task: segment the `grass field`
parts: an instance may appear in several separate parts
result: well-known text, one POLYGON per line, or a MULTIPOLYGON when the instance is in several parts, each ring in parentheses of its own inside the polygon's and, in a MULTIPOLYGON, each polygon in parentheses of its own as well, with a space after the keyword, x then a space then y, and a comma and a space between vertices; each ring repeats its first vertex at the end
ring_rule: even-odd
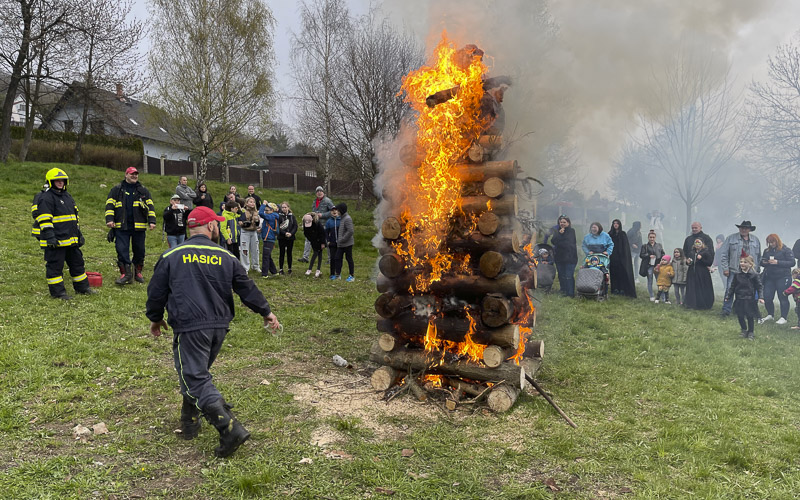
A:
MULTIPOLYGON (((375 232, 369 211, 356 211, 356 283, 308 279, 295 263, 295 275, 257 281, 286 329, 276 337, 261 328, 261 318, 239 305, 228 338, 212 371, 218 386, 254 436, 228 460, 215 460, 212 453, 218 434, 205 423, 198 439, 186 442, 176 439, 180 398, 172 363, 170 337, 151 338, 144 313, 146 286, 135 284, 121 288, 109 283, 116 277, 114 248, 104 240, 103 206, 108 191, 123 175, 103 168, 66 166, 84 227, 87 270, 102 272, 106 281, 97 296, 78 297, 66 305, 48 298, 41 252, 30 235, 30 201, 51 165, 0 164, 0 213, 3 235, 0 245, 0 426, 4 441, 0 451, 0 488, 4 498, 416 498, 796 498, 800 489, 800 335, 777 325, 757 326, 755 342, 741 340, 736 320, 720 320, 715 311, 690 313, 673 306, 616 298, 600 303, 540 296, 535 337, 545 339, 546 358, 537 378, 579 427, 572 430, 541 397, 528 393, 506 414, 463 408, 451 413, 404 396, 384 404, 369 386, 368 349, 375 337, 374 284, 369 281, 377 254, 368 244, 375 232), (103 421, 110 432, 75 440, 71 430, 78 424, 88 427, 103 421), (353 369, 337 368, 330 361, 335 353, 351 361, 353 369)), ((178 180, 142 174, 142 182, 152 191, 159 216, 178 180)), ((260 194, 271 201, 289 200, 301 215, 312 197, 265 191, 260 194)), ((150 269, 166 246, 156 231, 148 234, 146 269, 150 269)), ((212 183, 210 189, 216 201, 226 187, 212 183)))

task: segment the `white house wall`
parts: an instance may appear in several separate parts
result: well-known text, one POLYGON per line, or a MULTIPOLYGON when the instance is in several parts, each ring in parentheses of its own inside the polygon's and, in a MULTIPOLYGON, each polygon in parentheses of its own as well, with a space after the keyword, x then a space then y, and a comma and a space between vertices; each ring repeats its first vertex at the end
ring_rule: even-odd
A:
POLYGON ((159 158, 163 155, 168 160, 189 160, 189 153, 176 147, 160 142, 147 139, 142 139, 144 147, 144 154, 151 157, 159 158))

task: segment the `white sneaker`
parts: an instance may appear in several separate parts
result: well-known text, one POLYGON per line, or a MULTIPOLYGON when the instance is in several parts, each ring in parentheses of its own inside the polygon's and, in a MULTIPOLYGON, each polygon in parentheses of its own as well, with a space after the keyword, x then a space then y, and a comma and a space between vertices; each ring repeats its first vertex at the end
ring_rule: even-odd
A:
MULTIPOLYGON (((654 301, 655 304, 658 304, 659 302, 658 298, 657 300, 656 298, 654 301)), ((653 300, 652 298, 651 300, 653 300)))
POLYGON ((309 268, 305 273, 305 275, 309 276, 310 274, 311 276, 312 272, 309 268))
POLYGON ((670 304, 671 306, 671 302, 668 300, 663 303, 665 304, 670 304))
POLYGON ((315 273, 314 277, 317 278, 319 278, 321 275, 321 271, 319 270, 318 269, 315 273))
POLYGON ((765 322, 773 320, 773 316, 772 315, 768 315, 758 320, 758 323, 761 324, 765 323, 765 322))
POLYGON ((782 317, 778 319, 775 323, 779 325, 782 325, 787 323, 787 320, 784 318, 782 317))
POLYGON ((653 297, 650 297, 650 301, 653 302, 657 300, 653 297))

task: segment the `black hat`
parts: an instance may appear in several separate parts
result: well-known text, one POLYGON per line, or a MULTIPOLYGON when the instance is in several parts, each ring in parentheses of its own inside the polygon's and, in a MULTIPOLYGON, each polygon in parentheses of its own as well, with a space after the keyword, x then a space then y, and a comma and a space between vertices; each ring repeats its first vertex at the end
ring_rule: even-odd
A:
POLYGON ((341 214, 339 215, 344 215, 347 211, 347 207, 346 203, 342 202, 333 207, 341 214))
POLYGON ((753 226, 749 220, 743 220, 741 224, 735 226, 738 228, 747 228, 751 230, 749 231, 755 231, 757 226, 753 226))

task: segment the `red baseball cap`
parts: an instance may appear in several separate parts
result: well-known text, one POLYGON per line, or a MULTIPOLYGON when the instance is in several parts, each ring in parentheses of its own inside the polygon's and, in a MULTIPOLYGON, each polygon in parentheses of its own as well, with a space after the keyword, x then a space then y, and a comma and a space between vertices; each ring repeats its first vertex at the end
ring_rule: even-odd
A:
POLYGON ((212 221, 216 221, 221 222, 225 221, 225 217, 216 215, 210 208, 203 206, 194 209, 190 212, 187 221, 189 227, 196 227, 204 225, 212 221))
POLYGON ((126 174, 139 173, 136 167, 128 167, 125 172, 126 174))

